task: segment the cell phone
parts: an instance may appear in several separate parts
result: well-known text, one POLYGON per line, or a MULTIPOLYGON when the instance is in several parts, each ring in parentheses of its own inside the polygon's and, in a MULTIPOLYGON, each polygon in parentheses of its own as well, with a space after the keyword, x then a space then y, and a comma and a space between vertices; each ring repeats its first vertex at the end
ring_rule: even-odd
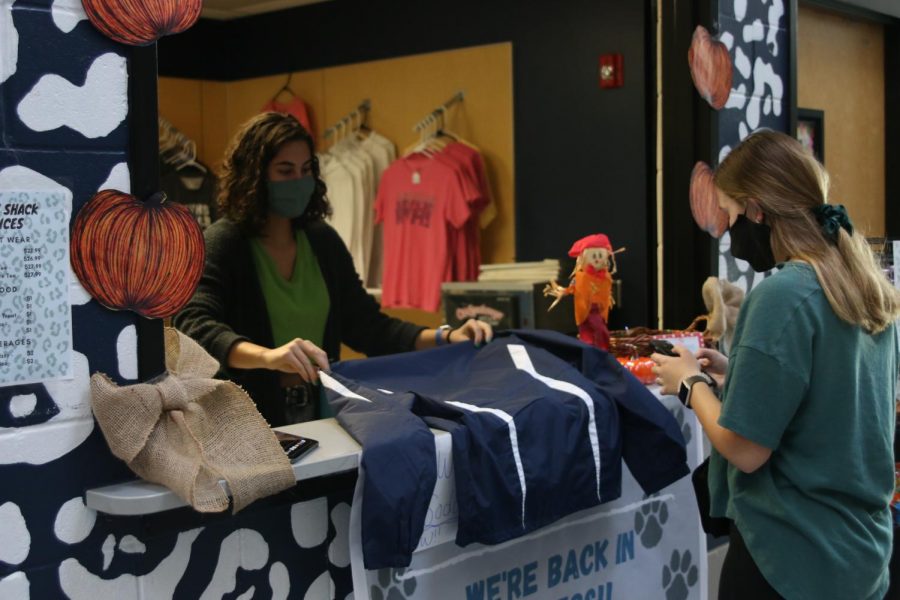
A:
POLYGON ((313 439, 278 431, 276 431, 276 437, 281 445, 287 456, 292 462, 296 462, 300 458, 318 446, 318 441, 313 439))
POLYGON ((659 339, 651 339, 649 343, 654 352, 664 355, 676 357, 680 355, 674 350, 674 346, 668 341, 659 339))

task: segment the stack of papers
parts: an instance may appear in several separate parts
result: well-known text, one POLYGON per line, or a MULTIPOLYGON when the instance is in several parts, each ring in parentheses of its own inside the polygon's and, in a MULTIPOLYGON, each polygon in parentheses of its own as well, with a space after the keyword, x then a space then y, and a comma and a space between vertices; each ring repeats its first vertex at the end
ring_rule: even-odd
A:
POLYGON ((481 265, 478 282, 522 281, 531 282, 545 282, 559 278, 560 264, 558 260, 552 259, 546 259, 542 261, 531 262, 504 263, 481 265))

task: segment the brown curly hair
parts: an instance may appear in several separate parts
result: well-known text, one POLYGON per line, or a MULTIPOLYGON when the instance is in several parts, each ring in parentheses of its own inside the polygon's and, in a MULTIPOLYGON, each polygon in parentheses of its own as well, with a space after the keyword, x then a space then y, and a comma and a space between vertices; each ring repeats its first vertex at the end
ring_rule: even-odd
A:
POLYGON ((267 219, 268 207, 266 172, 271 161, 284 144, 293 141, 302 141, 308 144, 312 158, 312 173, 316 181, 316 186, 308 207, 302 215, 292 220, 292 226, 296 229, 331 215, 331 207, 326 195, 327 189, 321 177, 312 137, 293 115, 267 112, 255 116, 243 125, 232 140, 225 156, 217 201, 220 214, 232 221, 247 235, 258 235, 267 219))

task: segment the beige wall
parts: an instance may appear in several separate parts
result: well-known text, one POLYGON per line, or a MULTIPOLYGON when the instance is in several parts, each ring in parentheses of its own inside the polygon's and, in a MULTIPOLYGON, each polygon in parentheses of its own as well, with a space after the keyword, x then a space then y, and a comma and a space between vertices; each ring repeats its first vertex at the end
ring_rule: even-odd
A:
POLYGON ((856 225, 868 236, 883 236, 885 228, 884 45, 883 25, 859 21, 815 8, 800 6, 798 21, 798 106, 823 110, 825 115, 825 140, 824 161, 832 179, 832 202, 846 204, 856 225))
MULTIPOLYGON (((465 100, 448 112, 447 128, 479 147, 484 158, 498 212, 497 219, 482 232, 482 256, 485 263, 515 261, 514 221, 512 44, 504 43, 295 73, 289 86, 311 107, 317 140, 325 129, 346 114, 365 98, 372 100, 370 126, 396 143, 399 151, 417 140, 412 128, 415 123, 458 90, 465 91, 465 100)), ((256 113, 288 79, 286 74, 224 83, 167 78, 159 81, 160 114, 197 142, 200 158, 215 169, 219 166, 228 141, 242 123, 256 113)))

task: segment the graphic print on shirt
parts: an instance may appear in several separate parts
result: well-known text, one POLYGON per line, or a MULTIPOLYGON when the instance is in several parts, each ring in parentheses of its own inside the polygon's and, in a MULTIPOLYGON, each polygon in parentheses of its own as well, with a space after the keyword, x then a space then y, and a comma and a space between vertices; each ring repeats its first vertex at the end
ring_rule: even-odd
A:
POLYGON ((427 229, 431 227, 432 214, 434 210, 435 200, 433 196, 414 191, 401 193, 396 203, 395 214, 395 222, 398 227, 407 225, 423 227, 427 229))

